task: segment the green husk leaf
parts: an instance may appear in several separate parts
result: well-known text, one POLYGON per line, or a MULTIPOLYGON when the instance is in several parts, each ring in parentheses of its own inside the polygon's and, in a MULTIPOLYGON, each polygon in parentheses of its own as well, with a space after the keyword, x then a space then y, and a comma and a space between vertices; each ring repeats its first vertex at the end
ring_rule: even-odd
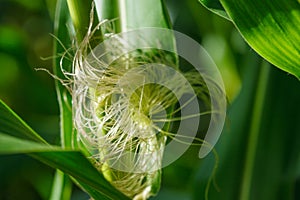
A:
POLYGON ((129 0, 125 1, 120 1, 120 10, 121 30, 126 31, 138 28, 149 27, 167 28, 171 28, 171 23, 165 6, 163 0, 153 0, 149 1, 145 0, 129 0))
POLYGON ((83 39, 89 26, 90 22, 90 14, 92 2, 91 0, 67 0, 69 11, 76 33, 77 40, 80 41, 83 39))
MULTIPOLYGON (((165 6, 163 0, 132 0, 120 1, 110 0, 109 2, 105 1, 101 1, 96 3, 98 15, 100 20, 109 19, 109 20, 116 19, 115 26, 115 32, 125 32, 137 29, 140 29, 148 27, 166 28, 171 29, 171 23, 165 6)), ((155 176, 149 174, 149 176, 145 175, 144 179, 149 181, 151 188, 151 195, 155 195, 159 191, 161 180, 161 171, 157 170, 155 176)), ((112 177, 122 177, 131 176, 130 173, 125 174, 116 170, 105 170, 106 172, 105 176, 106 178, 114 181, 112 177)), ((168 41, 170 45, 175 49, 174 36, 170 34, 169 37, 163 38, 163 36, 159 39, 163 41, 168 41)), ((162 54, 161 52, 153 50, 146 50, 142 49, 143 54, 147 53, 155 57, 157 53, 157 55, 165 55, 167 58, 167 54, 162 54)), ((173 64, 177 65, 177 57, 172 54, 171 56, 175 62, 173 64)), ((163 141, 163 139, 156 139, 161 141, 154 141, 159 142, 163 141)), ((138 194, 129 194, 132 195, 142 195, 142 193, 138 194)), ((124 192, 129 189, 123 188, 124 192)), ((166 129, 168 128, 169 124, 167 124, 166 129)))
MULTIPOLYGON (((111 20, 113 27, 111 27, 116 33, 120 32, 120 24, 119 5, 119 1, 117 0, 97 0, 96 2, 95 0, 95 5, 99 22, 103 21, 104 20, 111 20)), ((104 30, 103 32, 105 33, 109 33, 109 30, 104 30)))

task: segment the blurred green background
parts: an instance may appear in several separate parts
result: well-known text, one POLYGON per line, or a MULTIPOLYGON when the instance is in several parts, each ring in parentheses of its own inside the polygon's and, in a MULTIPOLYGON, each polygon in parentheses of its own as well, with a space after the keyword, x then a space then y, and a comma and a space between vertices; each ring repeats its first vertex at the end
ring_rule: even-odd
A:
MULTIPOLYGON (((300 142, 300 83, 292 76, 266 63, 245 43, 232 23, 208 11, 196 0, 167 0, 166 4, 170 14, 174 29, 190 36, 204 46, 218 66, 223 77, 228 98, 228 115, 222 136, 216 147, 220 158, 216 179, 219 190, 215 186, 211 186, 209 198, 213 200, 226 199, 230 200, 239 199, 249 144, 253 144, 249 139, 252 132, 257 131, 257 142, 250 148, 255 148, 255 156, 252 171, 251 192, 251 199, 300 199, 300 158, 299 154, 300 142)), ((53 21, 55 6, 55 0, 0 0, 0 98, 4 101, 34 129, 52 144, 59 144, 59 113, 53 78, 44 71, 36 71, 35 68, 44 68, 52 72, 52 49, 53 37, 49 34, 53 32, 53 21)), ((37 199, 49 199, 54 170, 26 156, 0 156, 0 200, 37 199)), ((212 155, 202 160, 198 159, 198 153, 199 147, 191 147, 182 158, 164 169, 162 188, 158 196, 151 199, 170 199, 179 200, 204 199, 204 191, 213 168, 214 160, 212 155)), ((86 195, 76 188, 71 199, 89 199, 86 195)))
MULTIPOLYGON (((0 0, 0 98, 4 101, 24 119, 32 127, 46 138, 53 143, 58 140, 59 123, 58 112, 58 108, 53 80, 50 76, 43 72, 37 72, 35 68, 45 68, 51 70, 52 66, 51 58, 46 60, 40 58, 52 57, 52 37, 48 34, 53 32, 53 26, 46 2, 37 0, 31 1, 15 0, 0 0)), ((51 188, 52 177, 54 170, 26 156, 19 155, 17 156, 0 156, 0 200, 8 199, 12 200, 17 199, 47 199, 51 188)))

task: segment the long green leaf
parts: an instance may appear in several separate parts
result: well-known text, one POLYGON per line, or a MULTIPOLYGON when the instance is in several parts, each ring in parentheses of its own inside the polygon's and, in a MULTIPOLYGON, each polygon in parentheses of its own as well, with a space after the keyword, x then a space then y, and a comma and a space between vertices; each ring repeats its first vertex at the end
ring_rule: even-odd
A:
POLYGON ((61 150, 63 151, 49 152, 39 152, 30 155, 48 165, 59 169, 68 174, 74 178, 78 181, 81 186, 89 186, 89 191, 92 187, 95 191, 98 197, 102 197, 99 199, 122 199, 127 200, 125 199, 129 199, 107 182, 103 175, 98 172, 82 153, 75 151, 67 151, 61 150), (81 182, 85 184, 80 184, 81 182))
POLYGON ((217 9, 219 14, 220 8, 220 1, 228 15, 245 39, 254 50, 264 58, 281 69, 294 75, 300 79, 300 2, 296 0, 287 0, 283 1, 279 0, 251 0, 253 1, 245 0, 200 0, 205 6, 212 10, 217 9))
POLYGON ((88 190, 94 189, 95 194, 102 199, 129 199, 118 191, 106 181, 102 174, 99 173, 81 152, 72 150, 65 150, 60 147, 37 143, 32 141, 21 139, 11 136, 4 134, 0 134, 0 154, 17 154, 24 153, 28 154, 33 157, 54 168, 60 169, 63 172, 68 174, 85 185, 88 186, 88 190))
POLYGON ((288 72, 300 78, 300 5, 299 1, 293 0, 287 0, 283 1, 277 0, 255 0, 251 1, 243 0, 220 0, 228 14, 251 47, 270 62, 283 70, 288 72))
POLYGON ((15 113, 0 99, 0 132, 16 136, 22 138, 27 139, 38 142, 45 143, 46 143, 44 139, 40 136, 31 128, 15 113))
POLYGON ((56 146, 51 146, 47 144, 44 144, 35 142, 28 140, 18 138, 4 134, 0 132, 0 154, 10 154, 25 153, 49 151, 54 151, 61 150, 61 148, 56 146))

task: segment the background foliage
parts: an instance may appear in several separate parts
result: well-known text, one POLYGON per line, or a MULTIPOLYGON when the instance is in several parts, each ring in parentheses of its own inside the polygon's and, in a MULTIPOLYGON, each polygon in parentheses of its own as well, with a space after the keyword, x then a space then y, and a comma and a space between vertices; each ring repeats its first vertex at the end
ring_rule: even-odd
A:
MULTIPOLYGON (((215 178, 218 187, 211 187, 209 193, 209 199, 244 199, 300 199, 299 191, 300 159, 299 153, 300 139, 299 131, 300 111, 300 84, 296 78, 276 68, 263 60, 247 45, 231 22, 210 12, 195 0, 178 1, 168 0, 167 5, 175 29, 190 36, 201 43, 211 55, 220 69, 225 82, 229 103, 228 118, 222 135, 216 147, 220 158, 218 170, 215 178)), ((53 32, 53 25, 55 5, 55 1, 30 0, 0 0, 0 97, 37 132, 51 144, 59 144, 59 114, 53 80, 47 73, 33 70, 40 66, 52 71, 51 59, 40 59, 52 56, 52 37, 48 34, 53 32)), ((47 166, 27 156, 19 155, 0 155, 0 199, 49 199, 53 179, 55 171, 47 166)), ((204 191, 214 163, 212 155, 202 160, 198 159, 198 148, 192 146, 183 157, 170 166, 164 168, 162 189, 158 196, 151 199, 204 199, 204 191)), ((72 199, 88 199, 87 195, 73 185, 72 199)))

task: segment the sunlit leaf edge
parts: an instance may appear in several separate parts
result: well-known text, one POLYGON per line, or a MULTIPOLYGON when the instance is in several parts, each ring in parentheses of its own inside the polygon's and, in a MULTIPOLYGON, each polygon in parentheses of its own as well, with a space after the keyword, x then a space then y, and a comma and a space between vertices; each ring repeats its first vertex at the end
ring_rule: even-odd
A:
POLYGON ((300 77, 300 33, 300 3, 293 0, 280 1, 278 0, 271 1, 265 0, 256 0, 252 1, 242 0, 220 0, 223 6, 237 28, 247 43, 260 55, 265 59, 282 70, 294 75, 299 79, 300 77))

